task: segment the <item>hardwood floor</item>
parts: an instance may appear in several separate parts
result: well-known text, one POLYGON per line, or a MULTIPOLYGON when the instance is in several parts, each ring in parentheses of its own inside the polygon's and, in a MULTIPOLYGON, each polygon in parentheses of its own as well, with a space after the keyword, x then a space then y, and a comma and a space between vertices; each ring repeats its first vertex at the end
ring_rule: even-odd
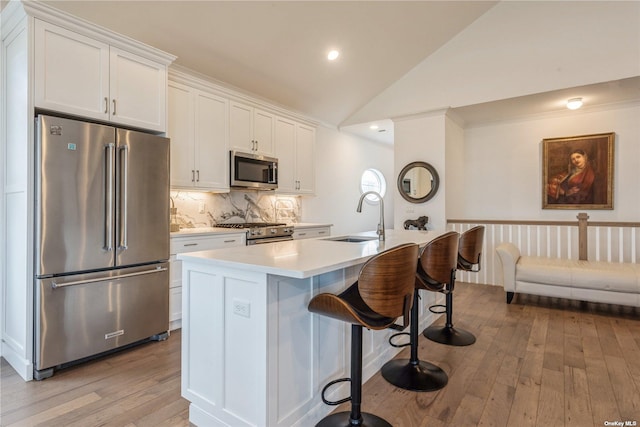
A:
MULTIPOLYGON (((517 294, 512 305, 505 304, 502 287, 457 283, 454 299, 454 324, 476 334, 477 342, 469 347, 449 347, 420 337, 419 357, 443 368, 449 375, 449 384, 438 392, 416 393, 394 388, 377 373, 363 387, 363 409, 383 417, 396 427, 425 426, 604 426, 605 421, 640 421, 640 309, 517 294)), ((180 395, 180 333, 176 332, 165 342, 146 344, 111 356, 58 372, 52 378, 39 382, 24 383, 3 359, 1 366, 0 426, 188 426, 188 404, 180 395)), ((398 356, 408 358, 408 347, 398 356)))
POLYGON ((163 342, 151 342, 99 359, 59 371, 51 378, 41 381, 24 382, 2 358, 1 368, 0 425, 4 427, 30 426, 63 427, 124 426, 188 426, 188 402, 180 396, 180 331, 163 342))

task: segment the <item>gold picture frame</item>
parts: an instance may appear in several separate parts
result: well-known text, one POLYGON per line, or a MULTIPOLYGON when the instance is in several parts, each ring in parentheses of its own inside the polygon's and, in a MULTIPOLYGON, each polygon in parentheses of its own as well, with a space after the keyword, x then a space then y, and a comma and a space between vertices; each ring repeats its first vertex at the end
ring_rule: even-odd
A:
POLYGON ((542 144, 543 157, 542 168, 542 209, 596 209, 600 210, 613 209, 614 175, 614 152, 615 132, 608 133, 543 139, 542 144))

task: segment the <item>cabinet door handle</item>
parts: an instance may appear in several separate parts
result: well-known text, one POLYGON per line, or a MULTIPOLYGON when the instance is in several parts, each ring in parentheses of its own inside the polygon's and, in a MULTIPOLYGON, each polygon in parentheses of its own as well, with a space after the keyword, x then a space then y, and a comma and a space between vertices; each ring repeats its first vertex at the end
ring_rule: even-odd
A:
POLYGON ((325 231, 319 231, 318 234, 325 234, 325 231))
POLYGON ((255 151, 259 151, 259 142, 257 139, 255 142, 256 146, 255 151))
POLYGON ((199 170, 196 170, 196 177, 197 175, 196 181, 199 182, 200 180, 200 174, 199 170))
POLYGON ((108 114, 108 98, 106 97, 104 97, 104 103, 105 107, 104 112, 106 114, 108 114))
POLYGON ((307 234, 305 233, 298 233, 298 236, 304 236, 307 234))
POLYGON ((232 243, 236 241, 236 239, 233 239, 229 240, 225 240, 224 243, 232 243))
POLYGON ((195 243, 189 243, 182 245, 185 247, 196 246, 199 244, 195 243))
POLYGON ((113 114, 111 114, 115 116, 116 114, 116 101, 117 100, 113 99, 113 114))
POLYGON ((190 181, 195 182, 195 172, 196 171, 192 170, 192 180, 190 181))

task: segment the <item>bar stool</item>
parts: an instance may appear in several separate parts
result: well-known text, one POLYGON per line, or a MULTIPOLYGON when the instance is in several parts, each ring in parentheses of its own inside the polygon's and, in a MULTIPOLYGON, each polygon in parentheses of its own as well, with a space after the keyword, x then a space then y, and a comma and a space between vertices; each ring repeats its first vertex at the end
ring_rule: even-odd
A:
POLYGON ((433 240, 425 246, 420 256, 415 276, 415 288, 410 323, 410 342, 411 352, 410 359, 394 359, 386 363, 381 370, 382 376, 390 383, 400 388, 415 391, 434 391, 442 388, 448 383, 448 376, 441 368, 428 362, 419 360, 418 355, 418 329, 419 317, 418 289, 426 289, 432 291, 437 291, 442 289, 453 281, 455 277, 458 247, 459 234, 453 231, 444 234, 433 240))
MULTIPOLYGON (((426 328, 423 332, 424 336, 433 341, 447 345, 458 346, 466 346, 475 343, 476 339, 472 333, 458 328, 454 328, 452 320, 453 304, 453 295, 455 279, 443 290, 438 291, 446 294, 446 305, 444 306, 446 315, 446 322, 444 326, 437 326, 433 325, 426 328)), ((476 226, 466 231, 460 236, 458 253, 457 268, 465 271, 476 272, 480 271, 480 259, 482 250, 485 226, 476 226)), ((444 307, 441 305, 431 306, 430 310, 434 307, 444 307)))
POLYGON ((320 427, 335 426, 391 427, 390 423, 376 415, 361 412, 362 372, 362 327, 377 330, 385 329, 392 325, 399 316, 407 323, 414 291, 415 270, 417 266, 419 249, 417 244, 405 244, 384 251, 369 259, 362 267, 356 282, 339 295, 325 293, 314 296, 308 306, 309 311, 343 321, 351 324, 351 377, 332 381, 325 386, 322 391, 323 402, 329 405, 337 405, 351 400, 351 411, 328 415, 316 425, 320 427), (350 381, 351 396, 335 402, 325 400, 325 392, 331 386, 342 381, 350 381))

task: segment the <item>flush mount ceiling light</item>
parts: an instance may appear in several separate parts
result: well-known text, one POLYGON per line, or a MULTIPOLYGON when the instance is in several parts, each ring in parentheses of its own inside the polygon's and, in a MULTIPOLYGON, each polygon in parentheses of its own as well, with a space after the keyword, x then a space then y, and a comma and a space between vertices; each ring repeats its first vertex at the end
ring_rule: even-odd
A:
POLYGON ((339 55, 339 51, 335 50, 331 50, 328 54, 327 56, 328 60, 333 61, 337 59, 339 55))
POLYGON ((576 98, 573 98, 568 100, 566 106, 567 104, 567 108, 573 110, 579 109, 583 104, 582 98, 578 98, 580 97, 576 98))

